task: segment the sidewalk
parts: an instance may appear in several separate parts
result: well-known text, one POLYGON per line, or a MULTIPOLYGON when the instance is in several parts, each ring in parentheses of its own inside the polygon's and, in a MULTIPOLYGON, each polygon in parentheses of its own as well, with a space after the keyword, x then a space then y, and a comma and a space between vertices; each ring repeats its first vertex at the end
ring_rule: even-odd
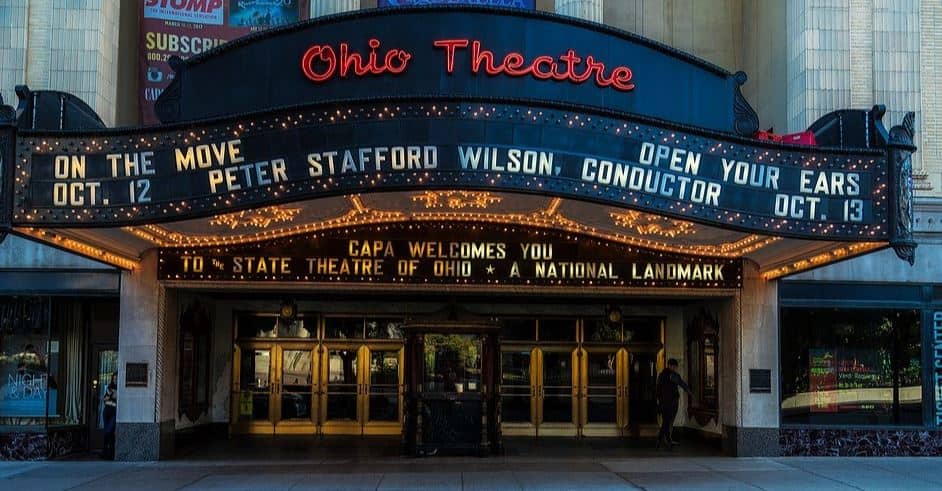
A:
POLYGON ((942 489, 942 458, 794 458, 648 457, 613 459, 566 458, 539 458, 515 456, 487 458, 437 458, 411 459, 398 457, 358 459, 334 458, 314 460, 186 460, 136 464, 92 461, 0 462, 0 490, 30 490, 88 489, 145 491, 149 490, 198 489, 278 490, 379 489, 517 490, 686 489, 764 489, 773 490, 854 489, 942 489))

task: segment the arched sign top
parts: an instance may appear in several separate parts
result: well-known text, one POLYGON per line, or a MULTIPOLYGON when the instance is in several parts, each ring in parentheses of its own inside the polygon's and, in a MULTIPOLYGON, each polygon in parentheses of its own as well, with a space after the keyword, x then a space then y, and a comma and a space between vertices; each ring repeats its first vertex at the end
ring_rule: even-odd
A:
POLYGON ((496 8, 436 6, 369 10, 321 18, 253 35, 224 45, 183 62, 174 62, 175 79, 157 100, 156 111, 163 123, 191 121, 325 102, 353 102, 382 97, 391 101, 434 97, 501 102, 549 103, 597 108, 729 133, 751 136, 758 128, 757 115, 739 91, 746 74, 733 74, 690 55, 627 32, 551 14, 496 8))

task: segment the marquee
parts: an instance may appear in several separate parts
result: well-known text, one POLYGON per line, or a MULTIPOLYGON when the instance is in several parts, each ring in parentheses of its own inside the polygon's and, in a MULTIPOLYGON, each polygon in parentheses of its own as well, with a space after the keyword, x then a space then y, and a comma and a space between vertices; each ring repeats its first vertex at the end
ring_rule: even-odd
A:
POLYGON ((556 16, 512 9, 430 7, 365 11, 323 18, 249 36, 174 65, 176 76, 155 107, 166 124, 152 128, 73 130, 24 125, 25 115, 49 110, 22 102, 19 117, 9 120, 3 145, 5 220, 8 227, 119 227, 178 221, 272 204, 375 191, 466 189, 549 195, 638 210, 738 231, 814 240, 892 242, 906 259, 911 258, 911 122, 887 132, 880 121, 883 109, 830 114, 814 131, 839 134, 819 147, 786 145, 753 138, 759 122, 739 90, 745 78, 651 41, 621 31, 556 16), (836 132, 828 128, 853 116, 856 123, 836 132))

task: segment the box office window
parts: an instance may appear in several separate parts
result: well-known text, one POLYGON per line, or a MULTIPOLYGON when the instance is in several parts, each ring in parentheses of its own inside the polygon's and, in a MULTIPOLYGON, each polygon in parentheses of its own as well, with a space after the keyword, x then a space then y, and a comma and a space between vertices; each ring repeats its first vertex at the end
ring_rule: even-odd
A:
POLYGON ((782 424, 843 425, 922 425, 922 412, 920 313, 916 310, 830 309, 784 308, 781 316, 782 424))

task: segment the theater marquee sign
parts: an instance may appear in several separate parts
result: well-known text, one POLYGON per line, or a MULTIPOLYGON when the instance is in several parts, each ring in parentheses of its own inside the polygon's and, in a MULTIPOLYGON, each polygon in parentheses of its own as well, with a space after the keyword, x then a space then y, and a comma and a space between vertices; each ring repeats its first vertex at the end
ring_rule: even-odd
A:
POLYGON ((420 284, 668 287, 740 288, 742 279, 742 261, 737 259, 683 256, 525 228, 509 229, 481 224, 473 229, 463 228, 458 240, 448 224, 426 224, 421 226, 402 225, 390 227, 349 229, 230 248, 164 249, 160 251, 158 275, 161 280, 327 282, 354 282, 420 284))
POLYGON ((826 147, 799 147, 756 140, 758 120, 739 90, 746 78, 629 33, 548 15, 516 10, 437 7, 367 11, 329 17, 249 36, 183 62, 171 61, 177 75, 155 105, 163 127, 87 131, 44 130, 22 124, 37 108, 26 105, 4 148, 4 222, 11 227, 116 227, 183 220, 278 203, 365 192, 438 189, 478 189, 550 195, 634 209, 735 230, 801 239, 905 243, 911 253, 911 124, 887 133, 879 119, 883 110, 856 111, 858 128, 837 119, 816 129, 826 147))

